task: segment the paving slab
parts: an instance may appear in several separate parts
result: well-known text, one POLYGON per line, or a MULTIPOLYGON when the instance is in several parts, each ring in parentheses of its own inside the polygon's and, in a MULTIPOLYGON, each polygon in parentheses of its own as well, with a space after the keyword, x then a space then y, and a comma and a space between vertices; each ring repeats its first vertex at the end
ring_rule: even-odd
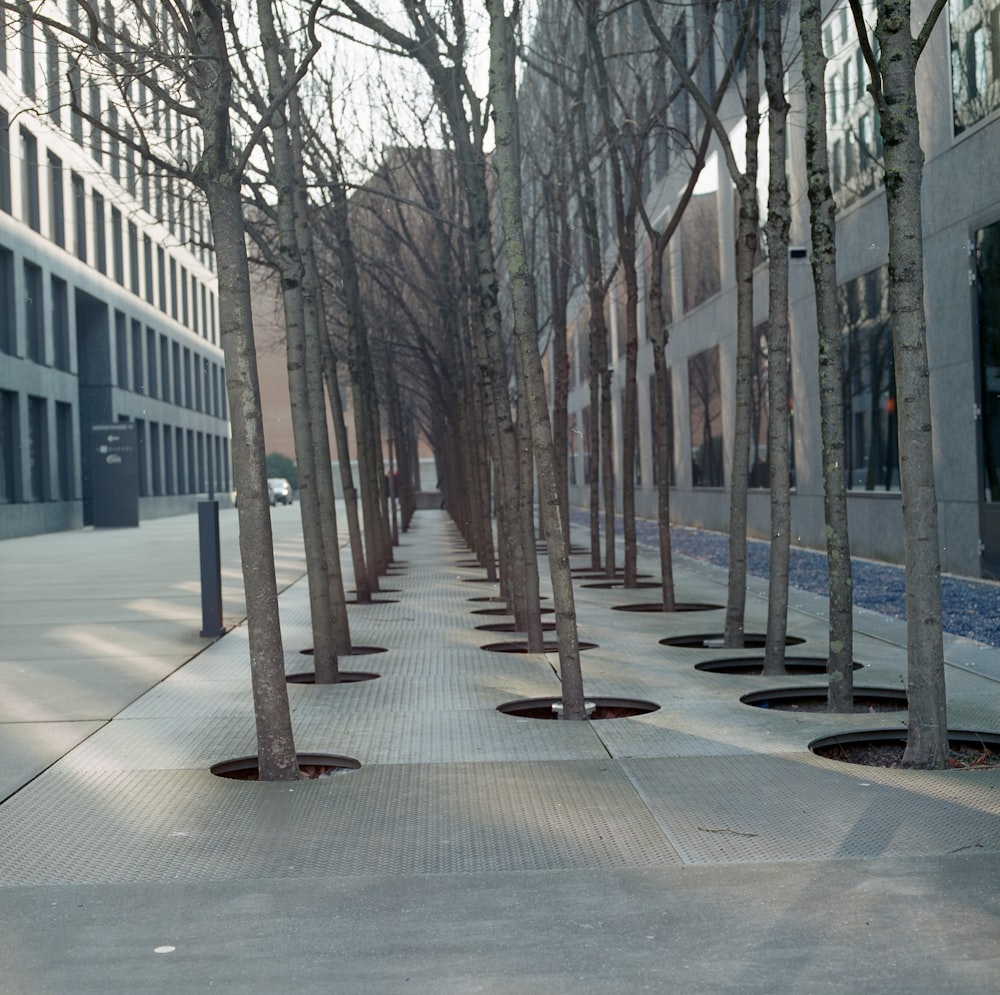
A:
MULTIPOLYGON (((816 677, 725 675, 697 670, 697 662, 760 652, 662 646, 665 636, 720 631, 719 610, 669 615, 617 611, 619 605, 657 599, 658 591, 577 589, 581 636, 599 645, 581 655, 587 694, 649 700, 658 708, 631 718, 579 724, 501 715, 496 706, 515 698, 559 695, 557 653, 498 653, 481 646, 520 637, 476 629, 496 585, 482 583, 443 512, 419 512, 377 603, 348 607, 353 641, 385 652, 341 658, 341 668, 379 672, 378 680, 327 687, 291 684, 288 695, 298 750, 352 756, 361 767, 307 782, 264 784, 215 777, 211 764, 256 753, 247 632, 239 625, 215 642, 197 637, 197 574, 182 554, 192 520, 160 520, 127 536, 78 533, 5 547, 1 592, 18 596, 16 612, 1 608, 0 688, 8 692, 0 711, 0 839, 0 990, 15 992, 526 992, 996 992, 1000 965, 994 942, 1000 919, 1000 771, 921 772, 860 767, 816 756, 807 747, 815 737, 850 730, 905 728, 905 712, 837 715, 750 707, 739 700, 750 691, 816 684, 816 677), (47 576, 53 612, 32 614, 47 576)), ((947 640, 950 716, 968 728, 1000 732, 1000 652, 966 640, 947 640)), ((296 507, 275 512, 286 672, 311 670, 309 605, 296 507)), ((891 688, 905 684, 905 629, 894 620, 860 616, 856 683, 891 688)), ((826 634, 822 599, 794 591, 790 630, 806 639, 794 654, 823 660, 826 634)), ((719 602, 726 596, 722 571, 677 558, 678 591, 685 600, 719 602)), ((752 580, 747 630, 764 631, 766 585, 752 580)), ((228 586, 239 579, 234 515, 224 516, 228 586)))

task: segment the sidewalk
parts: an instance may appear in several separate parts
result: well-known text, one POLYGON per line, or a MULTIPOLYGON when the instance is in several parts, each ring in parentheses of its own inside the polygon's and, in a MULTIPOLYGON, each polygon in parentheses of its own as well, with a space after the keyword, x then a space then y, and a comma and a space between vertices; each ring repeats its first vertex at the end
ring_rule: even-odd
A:
MULTIPOLYGON (((261 785, 213 777, 210 764, 256 752, 244 626, 213 643, 201 639, 196 560, 186 560, 195 518, 159 520, 127 532, 60 534, 0 543, 0 750, 0 991, 7 992, 604 992, 995 992, 999 989, 1000 772, 919 772, 857 767, 819 758, 806 749, 813 738, 847 729, 905 727, 904 712, 842 716, 750 708, 738 700, 745 692, 817 681, 705 673, 693 665, 730 652, 660 646, 664 636, 719 630, 722 611, 662 615, 615 611, 613 605, 657 600, 658 591, 609 591, 576 585, 581 637, 599 645, 583 654, 587 694, 654 701, 660 710, 634 718, 578 724, 503 716, 495 707, 512 699, 558 694, 558 680, 546 656, 482 651, 483 643, 513 638, 475 630, 497 617, 471 614, 496 589, 480 580, 443 512, 421 511, 397 552, 399 569, 376 605, 350 607, 353 641, 387 652, 351 658, 349 669, 377 671, 381 679, 331 687, 289 685, 298 750, 356 757, 362 769, 311 782, 261 785)), ((1000 732, 1000 651, 951 637, 947 649, 951 728, 1000 732)), ((298 507, 274 510, 287 670, 310 670, 308 602, 302 567, 298 507)), ((858 685, 899 688, 905 666, 902 624, 862 611, 856 648, 858 685)), ((821 598, 796 591, 790 632, 805 639, 795 655, 822 657, 826 640, 821 598)), ((724 575, 711 565, 682 559, 676 576, 684 601, 724 602, 724 575)), ((233 512, 223 512, 227 618, 241 614, 233 512)), ((747 629, 763 631, 765 602, 750 596, 747 629)))

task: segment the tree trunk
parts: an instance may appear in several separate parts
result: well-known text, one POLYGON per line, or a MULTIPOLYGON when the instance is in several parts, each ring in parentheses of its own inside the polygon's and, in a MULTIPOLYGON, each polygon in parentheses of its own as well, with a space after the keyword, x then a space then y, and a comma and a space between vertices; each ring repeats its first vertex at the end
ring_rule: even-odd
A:
POLYGON ((728 582, 724 642, 727 648, 743 647, 747 572, 747 499, 749 476, 750 421, 753 333, 753 272, 757 250, 759 215, 756 186, 758 154, 759 116, 755 111, 759 104, 759 42, 758 19, 751 11, 746 18, 746 85, 747 131, 745 147, 746 166, 737 184, 739 195, 739 216, 735 255, 737 294, 736 367, 734 401, 733 447, 730 486, 730 516, 728 582))
POLYGON ((842 332, 837 303, 836 254, 836 207, 830 186, 825 81, 826 60, 822 45, 822 13, 820 0, 803 0, 800 12, 806 123, 806 165, 811 213, 812 264, 818 331, 820 407, 829 597, 828 709, 832 712, 849 712, 853 707, 853 621, 852 580, 845 480, 846 464, 843 411, 842 332))
POLYGON ((789 373, 788 252, 790 219, 788 182, 786 171, 786 124, 788 105, 784 91, 781 0, 765 0, 765 34, 763 46, 768 109, 769 182, 767 227, 769 252, 768 329, 768 445, 771 533, 767 631, 763 671, 770 674, 783 673, 787 627, 791 514, 790 505, 789 421, 789 373))
POLYGON ((569 525, 562 517, 554 463, 553 448, 544 378, 538 351, 533 292, 524 249, 518 150, 513 26, 504 13, 502 0, 488 0, 490 23, 490 87, 496 143, 496 161, 503 240, 512 294, 515 334, 532 443, 539 482, 541 512, 547 546, 556 618, 564 717, 571 719, 585 719, 585 710, 569 552, 569 525))
POLYGON ((896 381, 900 476, 903 515, 908 659, 908 740, 903 760, 904 766, 934 769, 947 767, 948 751, 941 599, 940 546, 935 482, 924 303, 921 191, 923 166, 915 85, 916 49, 911 33, 911 10, 909 0, 879 0, 876 33, 880 46, 879 67, 881 78, 880 122, 884 145, 886 198, 889 227, 889 305, 892 321, 896 381))
POLYGON ((224 24, 213 7, 196 0, 191 13, 201 53, 214 68, 210 75, 193 86, 195 104, 205 147, 194 177, 206 194, 214 237, 218 277, 220 333, 226 364, 226 381, 231 423, 234 482, 241 499, 238 506, 241 557, 246 598, 252 686, 257 735, 259 775, 262 780, 298 780, 299 773, 288 703, 274 566, 264 442, 250 300, 250 281, 242 210, 241 177, 232 171, 230 122, 232 86, 224 24))
MULTIPOLYGON (((291 420, 298 468, 299 501, 307 568, 316 683, 333 683, 339 679, 336 639, 332 623, 329 566, 321 521, 317 462, 308 384, 304 292, 305 270, 296 230, 295 173, 286 107, 272 113, 269 129, 272 137, 273 181, 277 191, 278 259, 282 283, 291 420)), ((268 85, 268 103, 285 89, 287 81, 281 67, 280 50, 270 0, 258 0, 257 7, 268 85)))

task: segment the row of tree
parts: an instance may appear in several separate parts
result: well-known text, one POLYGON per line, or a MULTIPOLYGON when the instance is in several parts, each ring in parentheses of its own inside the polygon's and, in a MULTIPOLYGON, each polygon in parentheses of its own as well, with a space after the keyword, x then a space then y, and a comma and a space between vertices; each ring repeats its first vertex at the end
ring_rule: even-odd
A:
MULTIPOLYGON (((114 91, 130 126, 113 135, 147 164, 190 183, 208 203, 217 265, 221 339, 226 359, 261 775, 270 780, 297 776, 278 614, 250 299, 249 243, 280 277, 318 683, 338 680, 340 656, 351 652, 326 417, 333 415, 358 600, 370 599, 392 557, 396 520, 395 461, 404 529, 415 503, 417 425, 434 444, 444 501, 490 578, 496 578, 531 651, 543 649, 535 509, 549 559, 565 717, 585 717, 569 550, 566 327, 577 278, 588 306, 591 418, 591 549, 592 565, 615 577, 615 497, 607 297, 614 280, 624 288, 624 431, 621 466, 634 465, 641 265, 648 273, 649 326, 654 350, 662 608, 676 608, 670 545, 670 425, 667 361, 670 316, 663 282, 663 253, 680 226, 711 147, 722 151, 738 196, 736 434, 733 447, 727 645, 742 646, 746 579, 746 490, 749 473, 754 268, 761 258, 757 165, 761 114, 768 116, 769 441, 772 518, 767 670, 783 669, 788 581, 788 189, 785 170, 788 67, 799 47, 809 129, 807 146, 820 351, 830 575, 830 705, 846 709, 852 698, 850 562, 844 497, 835 270, 835 221, 826 151, 824 60, 818 0, 803 0, 796 26, 779 0, 713 0, 689 5, 560 0, 539 8, 525 43, 519 4, 488 0, 484 24, 458 0, 440 7, 404 0, 392 17, 359 0, 284 4, 255 0, 251 22, 227 1, 139 3, 110 19, 87 0, 70 19, 2 2, 61 38, 72 60, 114 91), (433 99, 401 118, 402 97, 383 76, 395 113, 380 125, 391 138, 379 168, 360 183, 356 144, 343 140, 345 37, 380 61, 417 67, 433 99), (186 162, 152 129, 135 93, 139 82, 196 134, 197 161, 186 162), (672 160, 670 210, 655 219, 648 211, 650 159, 660 152, 672 160), (353 480, 338 370, 347 359, 360 479, 353 480), (540 356, 540 309, 554 359, 551 408, 540 356), (735 100, 746 123, 744 148, 736 149, 724 121, 735 100), (486 36, 489 85, 477 88, 475 51, 486 36), (602 560, 598 529, 603 497, 605 548, 602 560), (382 437, 392 439, 387 479, 382 437)), ((864 12, 851 0, 884 138, 908 585, 910 732, 906 763, 941 767, 946 755, 937 531, 922 307, 919 209, 921 167, 913 72, 942 3, 913 38, 909 3, 879 0, 873 40, 864 12)), ((637 583, 634 476, 622 474, 626 587, 637 583)))

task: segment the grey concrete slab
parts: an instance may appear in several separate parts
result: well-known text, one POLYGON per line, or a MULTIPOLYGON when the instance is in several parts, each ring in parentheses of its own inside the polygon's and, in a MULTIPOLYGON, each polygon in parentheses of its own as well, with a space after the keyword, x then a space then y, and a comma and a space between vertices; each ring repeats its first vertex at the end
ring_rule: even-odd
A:
MULTIPOLYGON (((853 767, 811 755, 806 743, 817 734, 904 724, 903 713, 842 716, 749 708, 738 700, 748 690, 813 683, 814 679, 706 674, 693 665, 729 652, 661 647, 665 634, 718 629, 719 611, 668 618, 613 610, 659 592, 583 591, 577 604, 582 636, 601 644, 581 657, 589 694, 649 698, 662 708, 640 717, 582 724, 515 718, 495 712, 501 700, 558 693, 558 655, 484 653, 481 644, 513 637, 476 631, 475 598, 494 591, 454 564, 453 529, 441 513, 418 515, 385 603, 348 609, 353 640, 389 651, 340 661, 346 669, 379 671, 381 680, 332 688, 288 687, 297 749, 353 755, 362 769, 308 782, 257 784, 215 778, 211 763, 256 752, 245 626, 214 642, 191 638, 199 590, 186 551, 191 521, 161 519, 129 535, 76 533, 0 550, 0 690, 7 690, 6 714, 33 720, 0 725, 0 772, 16 790, 0 807, 0 989, 15 991, 414 991, 995 992, 1000 773, 916 772, 853 767), (23 768, 7 762, 27 729, 36 739, 23 768), (43 723, 32 719, 88 712, 109 723, 43 723)), ((308 592, 296 508, 275 510, 286 670, 311 670, 308 592)), ((1000 713, 1000 652, 949 640, 951 717, 980 727, 1000 713)), ((857 682, 896 687, 905 671, 905 631, 898 622, 861 617, 857 682)), ((826 639, 823 600, 793 592, 792 628, 810 641, 794 652, 822 658, 826 639)), ((679 561, 678 589, 686 600, 724 601, 722 571, 679 561)), ((240 587, 233 515, 223 516, 227 586, 240 587)), ((766 585, 751 581, 747 628, 764 630, 766 585)))
POLYGON ((0 722, 0 801, 9 797, 98 730, 104 724, 100 721, 70 721, 62 722, 40 721, 0 722))
POLYGON ((990 856, 730 866, 547 870, 530 872, 289 878, 211 882, 58 886, 5 889, 0 910, 0 949, 6 991, 68 993, 215 991, 249 993, 291 992, 396 995, 402 992, 507 995, 512 992, 593 993, 648 991, 744 995, 839 995, 850 992, 912 993, 916 995, 986 995, 997 991, 1000 859, 990 856))

